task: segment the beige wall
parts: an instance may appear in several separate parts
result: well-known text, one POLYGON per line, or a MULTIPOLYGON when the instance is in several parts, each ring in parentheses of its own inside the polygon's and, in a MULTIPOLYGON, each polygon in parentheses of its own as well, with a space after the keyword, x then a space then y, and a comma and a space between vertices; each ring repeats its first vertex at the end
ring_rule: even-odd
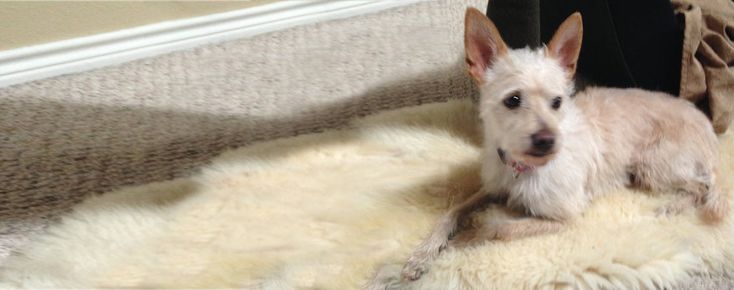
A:
POLYGON ((279 1, 277 0, 250 0, 234 2, 164 2, 160 1, 150 2, 0 2, 0 50, 4 50, 107 32, 169 20, 188 18, 210 14, 235 10, 279 1))

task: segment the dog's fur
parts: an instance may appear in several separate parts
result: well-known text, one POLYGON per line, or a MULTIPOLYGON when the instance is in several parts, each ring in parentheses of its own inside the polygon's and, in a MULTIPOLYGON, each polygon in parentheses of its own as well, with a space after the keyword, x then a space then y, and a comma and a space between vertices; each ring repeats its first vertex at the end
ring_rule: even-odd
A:
POLYGON ((411 280, 418 279, 428 264, 446 246, 460 219, 472 211, 486 199, 504 199, 510 207, 522 209, 530 216, 512 223, 497 225, 482 237, 510 239, 562 230, 565 223, 582 214, 594 197, 622 186, 633 186, 655 192, 681 192, 680 200, 658 211, 663 214, 676 213, 693 205, 700 206, 705 221, 718 222, 729 210, 716 181, 718 153, 716 136, 707 118, 690 103, 665 94, 634 89, 591 88, 574 95, 573 78, 582 40, 582 21, 579 13, 575 13, 563 22, 547 46, 536 50, 526 49, 511 50, 506 46, 493 23, 477 9, 469 8, 465 21, 465 48, 469 73, 480 88, 481 94, 479 105, 485 135, 482 174, 483 189, 449 211, 409 259, 403 270, 403 277, 411 280), (551 149, 539 153, 535 150, 533 135, 540 134, 554 141, 551 149), (504 104, 505 100, 516 94, 521 101, 518 107, 510 108, 504 104), (559 96, 561 107, 553 108, 554 101, 559 96))

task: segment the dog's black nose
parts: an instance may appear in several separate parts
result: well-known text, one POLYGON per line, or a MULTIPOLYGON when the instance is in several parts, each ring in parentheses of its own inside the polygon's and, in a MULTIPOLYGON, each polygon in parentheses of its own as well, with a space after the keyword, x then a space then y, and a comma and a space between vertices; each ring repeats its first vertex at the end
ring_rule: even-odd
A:
POLYGON ((547 129, 543 129, 531 135, 532 144, 534 152, 540 154, 545 154, 553 148, 555 141, 555 135, 547 129))

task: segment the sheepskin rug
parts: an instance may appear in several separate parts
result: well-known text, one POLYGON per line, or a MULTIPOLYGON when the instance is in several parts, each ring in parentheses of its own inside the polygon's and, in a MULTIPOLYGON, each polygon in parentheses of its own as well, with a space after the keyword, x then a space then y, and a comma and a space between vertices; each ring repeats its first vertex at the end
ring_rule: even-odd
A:
MULTIPOLYGON (((160 288, 331 289, 357 289, 375 277, 397 289, 501 289, 546 288, 627 289, 670 288, 696 274, 719 274, 731 270, 734 265, 734 229, 731 218, 714 227, 701 222, 693 209, 676 216, 657 217, 653 210, 669 201, 673 194, 655 194, 622 190, 598 199, 584 216, 561 233, 506 242, 492 241, 448 248, 421 279, 410 284, 397 281, 400 267, 411 251, 428 232, 437 216, 478 188, 479 140, 475 110, 470 100, 459 100, 387 112, 356 121, 347 129, 272 141, 226 152, 193 177, 124 189, 86 200, 27 247, 12 256, 0 272, 0 287, 126 288, 131 287, 160 288)), ((721 136, 725 175, 734 173, 734 139, 729 135, 721 136)), ((499 207, 491 207, 475 216, 475 220, 507 218, 499 207)))

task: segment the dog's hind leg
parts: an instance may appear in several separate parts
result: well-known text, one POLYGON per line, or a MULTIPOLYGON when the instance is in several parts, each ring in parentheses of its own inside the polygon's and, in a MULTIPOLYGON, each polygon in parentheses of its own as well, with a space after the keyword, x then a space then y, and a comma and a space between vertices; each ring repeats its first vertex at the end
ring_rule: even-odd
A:
POLYGON ((699 208, 705 221, 712 223, 720 222, 728 213, 729 206, 718 176, 715 164, 716 163, 715 154, 704 154, 700 151, 680 148, 675 151, 671 150, 665 150, 665 146, 658 146, 656 150, 647 152, 640 160, 641 162, 636 165, 633 173, 636 177, 640 186, 658 192, 666 192, 675 191, 685 194, 671 203, 656 210, 658 214, 677 214, 690 207, 695 207, 699 208), (674 154, 662 154, 660 153, 675 152, 674 154))
POLYGON ((683 193, 685 194, 679 197, 674 200, 658 208, 657 208, 655 212, 657 216, 670 216, 677 215, 685 211, 686 209, 693 208, 699 203, 697 197, 692 194, 683 193))
POLYGON ((561 221, 552 220, 534 217, 526 217, 521 219, 511 221, 498 225, 494 232, 494 239, 505 240, 505 241, 524 238, 539 235, 556 233, 565 228, 565 223, 561 221))
POLYGON ((711 178, 711 184, 704 193, 701 207, 703 216, 707 221, 715 223, 719 222, 724 219, 729 212, 729 203, 727 198, 724 194, 726 190, 723 185, 718 174, 718 170, 713 170, 711 178))
POLYGON ((427 270, 427 265, 437 257, 440 252, 447 246, 448 240, 455 231, 459 221, 489 199, 489 195, 481 191, 475 193, 466 200, 456 206, 451 208, 447 213, 440 218, 430 234, 417 248, 411 255, 408 260, 402 271, 403 279, 416 280, 427 270))
POLYGON ((495 220, 481 220, 477 221, 481 226, 469 232, 464 232, 452 242, 458 246, 472 246, 490 240, 498 240, 507 241, 547 234, 551 234, 559 232, 566 228, 566 222, 535 217, 529 217, 525 217, 499 221, 495 220))
POLYGON ((696 207, 700 209, 704 220, 710 223, 718 223, 725 217, 729 210, 728 201, 722 196, 720 187, 713 183, 703 183, 695 181, 691 181, 677 189, 685 194, 679 197, 675 200, 666 205, 659 208, 656 211, 658 215, 673 215, 678 214, 684 211, 688 208, 696 207))

